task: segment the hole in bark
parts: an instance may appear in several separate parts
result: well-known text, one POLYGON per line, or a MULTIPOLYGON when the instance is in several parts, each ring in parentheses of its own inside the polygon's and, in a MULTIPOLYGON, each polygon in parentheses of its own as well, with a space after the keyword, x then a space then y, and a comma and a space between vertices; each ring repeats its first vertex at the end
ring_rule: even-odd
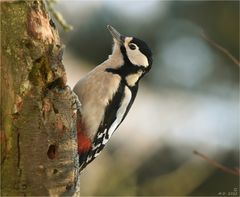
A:
POLYGON ((68 184, 67 186, 66 184, 66 190, 71 190, 73 186, 72 184, 68 184))
POLYGON ((51 20, 50 18, 49 23, 55 30, 56 28, 55 23, 54 23, 52 19, 51 20))
POLYGON ((47 154, 49 159, 54 159, 56 157, 57 147, 57 146, 53 144, 49 146, 47 154))
POLYGON ((25 184, 23 184, 21 185, 22 189, 26 189, 27 187, 27 185, 25 184))
POLYGON ((47 83, 47 88, 51 90, 52 89, 56 88, 57 87, 61 87, 62 83, 62 79, 60 78, 58 78, 52 82, 48 84, 47 83))
POLYGON ((34 0, 36 1, 33 1, 32 9, 33 7, 33 9, 37 9, 38 7, 38 1, 34 0))
POLYGON ((26 43, 25 45, 28 49, 31 48, 31 43, 26 43))
POLYGON ((30 49, 32 46, 32 45, 31 41, 27 40, 24 40, 23 42, 26 48, 30 49))
POLYGON ((53 170, 53 174, 55 174, 59 172, 57 171, 59 170, 55 169, 53 170))
POLYGON ((42 57, 41 57, 37 59, 33 62, 36 63, 40 63, 42 61, 42 57))

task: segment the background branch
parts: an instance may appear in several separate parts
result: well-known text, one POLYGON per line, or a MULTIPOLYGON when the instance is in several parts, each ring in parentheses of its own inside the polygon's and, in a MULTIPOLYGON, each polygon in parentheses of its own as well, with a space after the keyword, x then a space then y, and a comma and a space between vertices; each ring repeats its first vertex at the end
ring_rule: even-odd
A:
POLYGON ((236 58, 226 49, 220 45, 218 44, 214 41, 208 36, 203 32, 201 33, 200 34, 202 38, 203 38, 214 47, 227 56, 232 62, 238 66, 240 66, 240 61, 236 58))
POLYGON ((199 151, 194 150, 193 153, 199 156, 203 159, 205 160, 212 165, 225 172, 228 173, 238 176, 240 176, 240 172, 239 169, 235 168, 236 169, 232 169, 223 165, 216 161, 212 159, 211 159, 205 155, 201 153, 197 152, 199 151))

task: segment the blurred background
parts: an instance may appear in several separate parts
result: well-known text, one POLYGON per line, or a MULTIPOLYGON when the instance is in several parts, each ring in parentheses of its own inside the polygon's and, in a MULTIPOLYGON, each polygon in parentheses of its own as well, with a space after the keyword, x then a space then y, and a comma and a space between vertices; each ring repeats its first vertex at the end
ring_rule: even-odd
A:
POLYGON ((239 169, 239 66, 232 61, 230 57, 223 53, 215 46, 201 35, 205 33, 212 41, 222 46, 232 54, 235 59, 239 60, 239 1, 189 1, 125 0, 67 1, 61 0, 54 6, 75 29, 69 32, 64 32, 60 26, 58 27, 62 39, 66 47, 64 54, 64 63, 67 69, 68 83, 71 87, 90 70, 105 60, 111 52, 112 44, 112 38, 106 28, 106 24, 111 24, 124 35, 135 36, 145 40, 152 50, 154 63, 151 71, 141 83, 138 95, 135 102, 126 119, 115 133, 103 152, 81 175, 81 196, 88 196, 202 196, 239 196, 239 177, 217 168, 193 152, 195 150, 231 169, 239 169))

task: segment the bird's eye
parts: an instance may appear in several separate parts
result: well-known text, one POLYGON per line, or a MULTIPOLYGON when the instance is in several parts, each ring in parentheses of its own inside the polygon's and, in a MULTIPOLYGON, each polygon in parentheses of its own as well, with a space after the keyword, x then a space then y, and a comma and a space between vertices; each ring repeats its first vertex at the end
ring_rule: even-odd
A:
POLYGON ((135 50, 136 49, 136 45, 134 44, 129 44, 129 48, 132 50, 135 50))

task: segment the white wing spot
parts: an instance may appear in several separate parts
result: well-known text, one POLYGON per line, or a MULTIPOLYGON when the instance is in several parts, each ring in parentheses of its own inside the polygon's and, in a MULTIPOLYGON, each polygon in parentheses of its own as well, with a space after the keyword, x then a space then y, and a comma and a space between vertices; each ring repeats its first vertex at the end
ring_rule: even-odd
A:
POLYGON ((104 132, 98 134, 97 137, 100 138, 106 133, 106 129, 105 128, 104 132))
POLYGON ((96 158, 99 154, 100 156, 101 151, 97 153, 93 156, 96 158))
POLYGON ((100 144, 97 145, 92 147, 92 150, 94 150, 100 147, 102 145, 100 144))
MULTIPOLYGON (((86 163, 88 163, 92 158, 93 157, 89 156, 88 155, 86 163)), ((95 155, 94 154, 94 156, 95 156, 95 155)))

